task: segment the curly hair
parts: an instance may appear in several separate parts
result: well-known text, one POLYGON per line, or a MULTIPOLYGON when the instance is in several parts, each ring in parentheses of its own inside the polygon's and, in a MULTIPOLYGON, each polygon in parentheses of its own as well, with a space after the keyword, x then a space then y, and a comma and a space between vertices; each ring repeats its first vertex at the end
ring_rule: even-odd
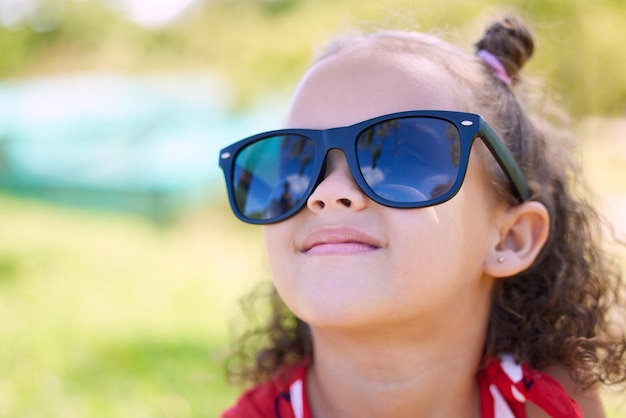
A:
MULTIPOLYGON (((343 38, 333 42, 317 60, 340 53, 343 48, 366 38, 385 48, 395 48, 424 56, 439 64, 454 77, 468 108, 480 108, 506 143, 520 165, 529 183, 535 201, 543 203, 551 214, 550 236, 538 258, 528 270, 499 282, 494 290, 483 356, 484 360, 501 353, 510 353, 538 370, 557 363, 567 367, 573 380, 585 388, 601 383, 609 385, 626 382, 626 342, 623 317, 611 317, 612 312, 624 313, 624 284, 619 266, 605 250, 602 218, 590 203, 591 196, 580 176, 580 167, 572 155, 573 139, 563 113, 543 96, 533 93, 532 84, 521 77, 520 70, 533 53, 534 43, 531 33, 520 19, 509 17, 490 26, 475 46, 496 56, 503 65, 511 81, 510 85, 493 76, 493 69, 475 56, 433 36, 411 32, 389 31, 343 38)), ((312 341, 308 325, 290 312, 281 301, 273 286, 256 290, 245 303, 250 319, 258 317, 250 308, 256 299, 270 300, 271 308, 268 323, 255 325, 235 343, 227 368, 231 382, 254 384, 267 380, 282 366, 295 363, 312 355, 312 341)), ((512 206, 516 202, 505 175, 493 164, 491 170, 494 188, 512 206)))

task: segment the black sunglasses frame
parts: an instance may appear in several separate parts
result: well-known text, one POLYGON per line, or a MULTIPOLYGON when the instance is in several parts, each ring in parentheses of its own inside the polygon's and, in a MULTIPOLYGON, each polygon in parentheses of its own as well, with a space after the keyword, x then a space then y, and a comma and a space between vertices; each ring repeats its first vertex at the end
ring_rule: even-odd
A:
POLYGON ((279 222, 296 214, 306 203, 311 194, 323 178, 323 169, 327 154, 332 149, 339 149, 343 151, 352 175, 363 192, 372 200, 382 205, 395 208, 422 208, 436 205, 449 200, 457 194, 463 183, 473 142, 477 137, 482 140, 509 179, 516 197, 522 202, 530 198, 530 189, 519 166, 506 146, 484 118, 478 114, 448 111, 415 110, 384 115, 348 126, 321 130, 311 129, 285 129, 266 132, 249 137, 232 144, 221 150, 219 164, 224 173, 230 204, 235 215, 244 222, 254 224, 269 224, 279 222), (395 202, 377 195, 366 182, 358 164, 356 150, 356 142, 362 132, 376 124, 391 120, 411 117, 433 118, 443 120, 454 124, 460 134, 461 152, 457 178, 453 186, 445 193, 435 198, 420 202, 395 202), (303 195, 302 201, 281 215, 267 219, 250 218, 241 213, 236 204, 233 180, 235 159, 238 153, 251 144, 261 140, 281 135, 297 135, 307 137, 313 141, 315 148, 313 166, 313 180, 303 195))

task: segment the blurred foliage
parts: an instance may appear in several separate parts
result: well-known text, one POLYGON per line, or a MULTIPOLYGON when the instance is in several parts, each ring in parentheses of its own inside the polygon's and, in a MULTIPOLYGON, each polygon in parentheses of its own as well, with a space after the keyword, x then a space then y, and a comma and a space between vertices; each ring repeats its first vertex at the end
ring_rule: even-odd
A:
POLYGON ((133 24, 113 9, 105 7, 102 0, 65 0, 64 15, 56 26, 39 25, 39 32, 26 24, 10 29, 0 29, 0 78, 11 78, 72 71, 113 70, 137 72, 195 68, 221 71, 234 87, 237 106, 251 105, 261 94, 290 91, 311 61, 313 48, 321 45, 333 36, 357 28, 371 29, 394 28, 443 31, 445 37, 469 49, 489 21, 509 13, 516 13, 527 19, 534 29, 537 39, 537 55, 527 72, 547 79, 549 88, 564 97, 568 107, 577 115, 590 114, 619 115, 626 112, 626 63, 620 50, 626 41, 626 2, 619 0, 600 0, 592 2, 585 0, 481 0, 477 1, 443 0, 435 2, 424 0, 387 0, 372 2, 353 0, 200 0, 183 18, 164 28, 147 30, 133 24))

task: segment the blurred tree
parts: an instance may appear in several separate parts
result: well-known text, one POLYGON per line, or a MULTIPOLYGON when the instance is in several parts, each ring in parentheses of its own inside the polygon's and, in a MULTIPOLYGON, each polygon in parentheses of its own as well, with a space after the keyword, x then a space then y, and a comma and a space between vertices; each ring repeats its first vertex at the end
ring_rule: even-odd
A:
POLYGON ((410 0, 388 0, 384 2, 364 2, 357 0, 198 0, 170 24, 147 29, 132 23, 122 12, 129 10, 120 6, 124 0, 0 0, 0 47, 0 78, 13 78, 76 71, 111 70, 130 72, 148 72, 195 68, 221 71, 236 88, 239 107, 255 103, 260 95, 291 88, 310 62, 312 48, 338 32, 348 31, 355 26, 415 28, 427 31, 445 29, 453 39, 471 49, 471 40, 479 36, 487 17, 498 17, 510 11, 526 17, 537 32, 537 57, 530 63, 529 73, 547 77, 549 88, 561 94, 575 115, 590 114, 621 115, 626 111, 626 63, 619 49, 626 41, 626 2, 618 0, 599 0, 592 2, 584 0, 481 0, 473 2, 410 0), (23 2, 29 2, 29 8, 18 9, 23 2))

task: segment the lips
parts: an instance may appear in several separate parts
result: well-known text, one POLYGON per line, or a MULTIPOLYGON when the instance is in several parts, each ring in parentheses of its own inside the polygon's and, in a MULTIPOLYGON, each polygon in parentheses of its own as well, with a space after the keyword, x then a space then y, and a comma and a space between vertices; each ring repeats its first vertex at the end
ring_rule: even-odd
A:
POLYGON ((301 246, 301 252, 310 255, 352 254, 356 254, 376 250, 382 248, 382 243, 378 240, 360 230, 348 227, 335 227, 333 228, 325 228, 316 230, 305 238, 301 246))

